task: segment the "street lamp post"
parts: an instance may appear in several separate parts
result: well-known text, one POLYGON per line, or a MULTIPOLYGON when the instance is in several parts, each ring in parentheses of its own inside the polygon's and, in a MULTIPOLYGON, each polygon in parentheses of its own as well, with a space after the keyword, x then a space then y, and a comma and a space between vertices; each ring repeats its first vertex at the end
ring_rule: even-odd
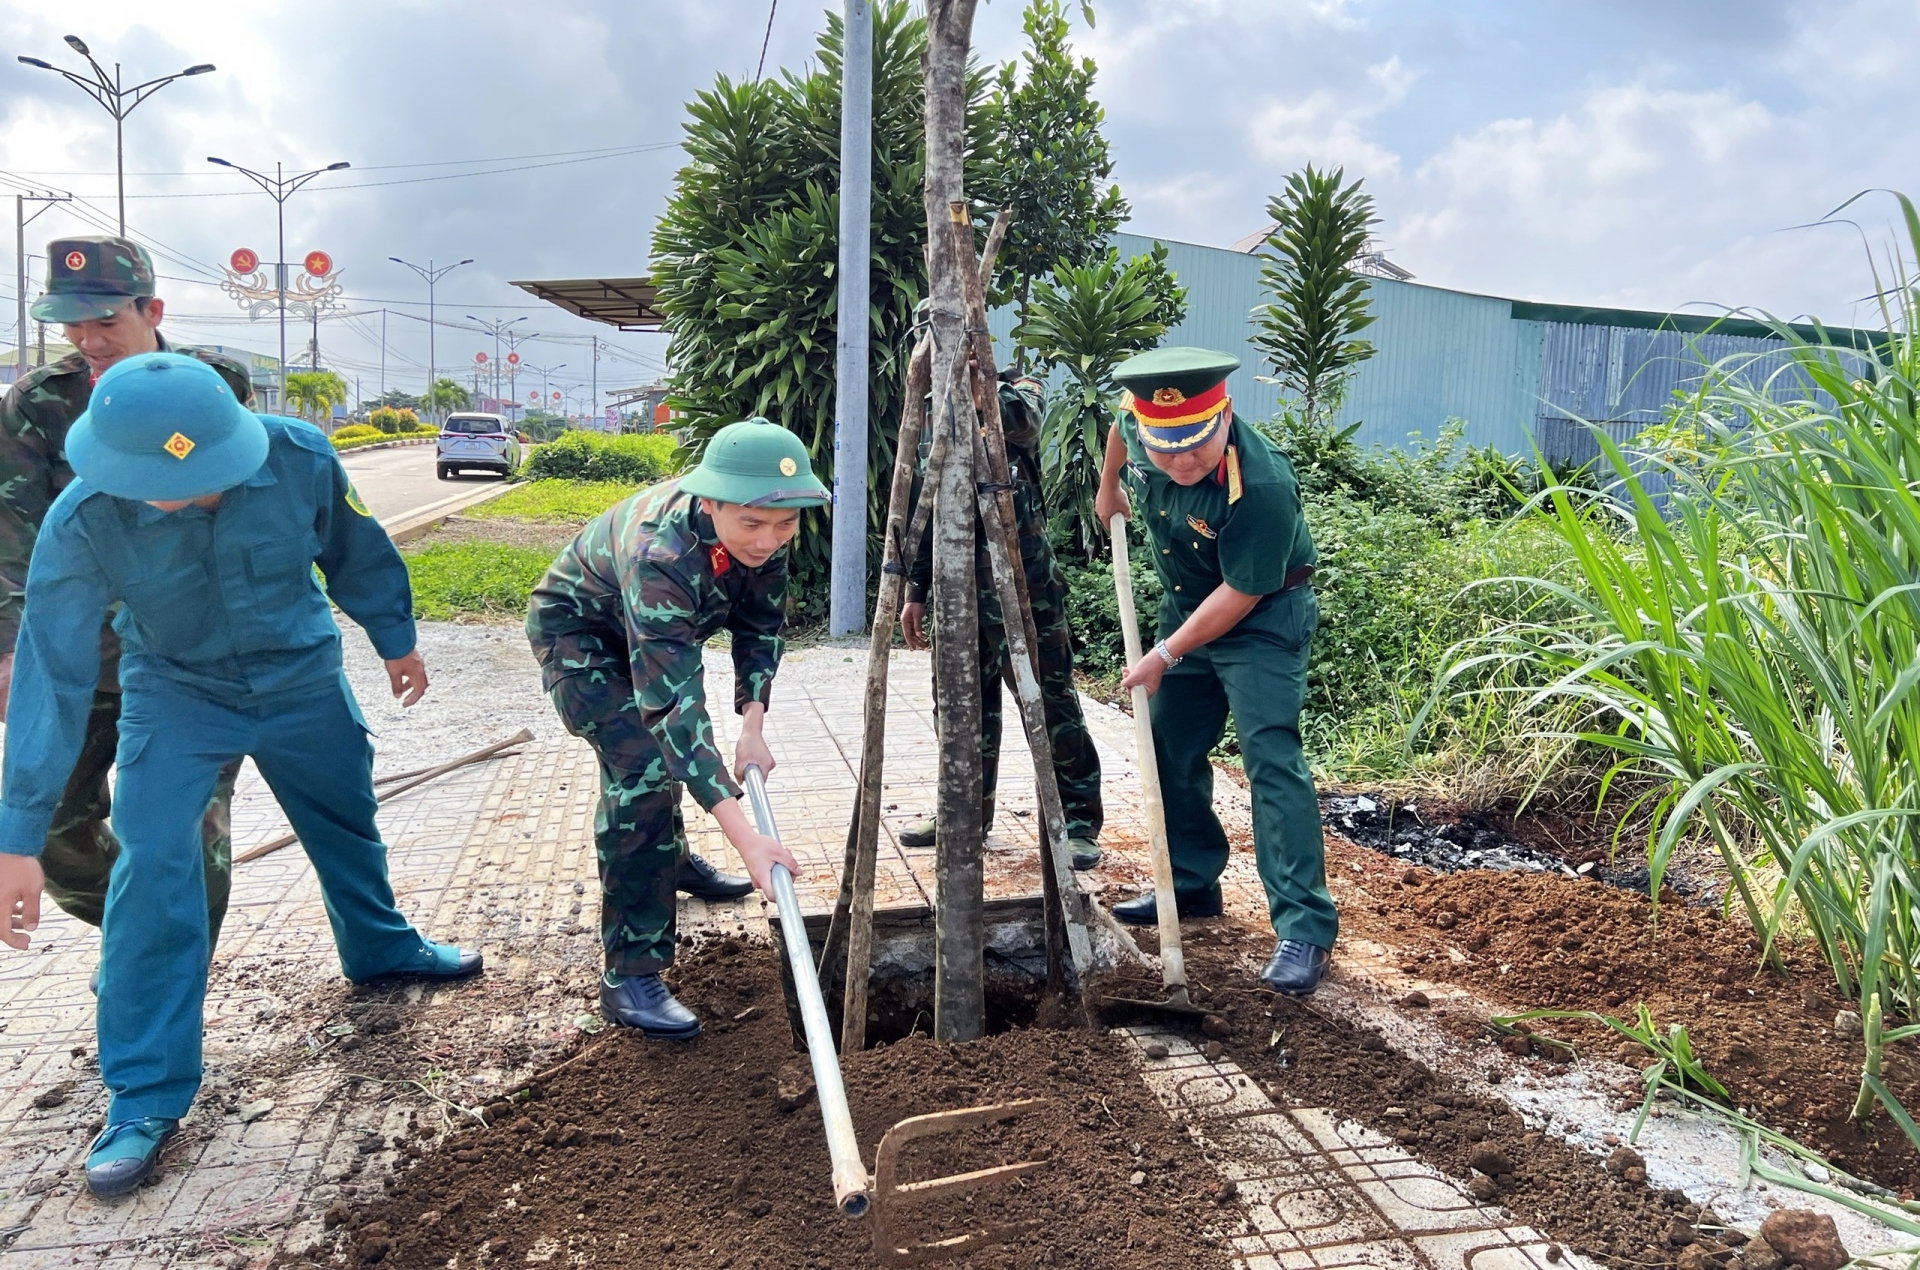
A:
MULTIPOLYGON (((276 201, 278 244, 275 279, 278 305, 280 385, 283 410, 286 384, 286 357, 287 269, 284 227, 284 205, 290 195, 320 174, 348 169, 351 163, 341 161, 288 178, 284 176, 283 165, 276 162, 276 172, 272 177, 218 157, 208 156, 208 162, 237 172, 251 179, 276 201)), ((315 307, 315 362, 317 367, 317 323, 318 311, 315 307)))
POLYGON ((389 260, 411 269, 427 283, 429 290, 429 372, 425 405, 436 423, 440 422, 436 398, 437 360, 435 338, 435 288, 439 279, 457 268, 475 262, 471 257, 449 265, 436 267, 431 259, 424 267, 391 255, 389 260))
POLYGON ((542 386, 541 397, 543 413, 550 411, 549 385, 550 377, 553 373, 565 368, 566 364, 562 363, 546 367, 535 366, 529 363, 525 366, 530 372, 539 373, 542 377, 542 386))
POLYGON ((495 322, 479 318, 470 314, 466 317, 494 336, 495 343, 493 373, 493 396, 497 402, 500 397, 500 346, 502 337, 509 327, 526 319, 525 315, 501 322, 495 322))
POLYGON ((198 64, 176 73, 159 77, 131 87, 121 85, 121 65, 116 62, 111 80, 103 68, 92 56, 86 43, 76 36, 67 34, 65 41, 72 49, 86 59, 94 77, 90 79, 37 58, 22 55, 17 58, 20 63, 57 73, 83 90, 114 117, 116 128, 116 164, 118 207, 118 233, 124 237, 126 230, 125 212, 123 127, 125 118, 144 100, 175 79, 208 73, 216 69, 212 63, 198 64))

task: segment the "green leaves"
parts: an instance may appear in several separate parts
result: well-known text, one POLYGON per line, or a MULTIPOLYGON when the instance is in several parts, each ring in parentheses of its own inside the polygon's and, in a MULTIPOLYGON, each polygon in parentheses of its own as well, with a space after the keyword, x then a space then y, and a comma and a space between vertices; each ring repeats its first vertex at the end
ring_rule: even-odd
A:
POLYGON ((1277 382, 1298 396, 1304 417, 1312 423, 1331 413, 1353 368, 1373 355, 1373 345, 1355 336, 1375 319, 1368 311, 1367 282, 1351 268, 1364 247, 1374 218, 1372 196, 1363 192, 1360 179, 1342 187, 1343 169, 1323 173, 1310 166, 1289 176, 1284 192, 1269 201, 1268 216, 1276 223, 1262 252, 1262 285, 1275 299, 1253 311, 1257 332, 1253 342, 1273 368, 1277 382))
POLYGON ((1056 524, 1073 527, 1082 557, 1091 560, 1101 551, 1093 505, 1104 455, 1105 438, 1118 393, 1112 379, 1113 367, 1133 353, 1156 346, 1167 329, 1185 317, 1185 293, 1167 268, 1165 244, 1156 244, 1152 253, 1122 262, 1112 247, 1094 264, 1076 267, 1061 263, 1034 286, 1030 309, 1013 334, 1017 345, 1037 355, 1041 368, 1065 368, 1073 386, 1054 395, 1042 424, 1041 464, 1048 505, 1056 524))
POLYGON ((346 401, 347 389, 342 377, 332 370, 289 372, 285 378, 284 403, 304 416, 310 415, 316 418, 329 414, 334 405, 346 401))

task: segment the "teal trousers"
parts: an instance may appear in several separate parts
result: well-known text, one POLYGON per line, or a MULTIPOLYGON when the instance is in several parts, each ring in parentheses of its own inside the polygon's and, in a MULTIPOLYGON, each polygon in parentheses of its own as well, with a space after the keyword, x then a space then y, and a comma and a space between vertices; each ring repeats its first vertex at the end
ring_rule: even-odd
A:
POLYGON ((112 819, 121 847, 107 889, 97 1008, 100 1069, 111 1096, 108 1124, 144 1117, 182 1118, 200 1086, 203 1012, 210 953, 201 820, 224 765, 250 755, 289 819, 315 869, 343 971, 354 981, 433 965, 434 949, 397 909, 387 873, 386 848, 376 831, 371 748, 362 718, 343 679, 303 695, 244 705, 220 703, 171 687, 126 688, 122 714, 112 819))
MULTIPOLYGON (((1303 753, 1298 724, 1304 698, 1309 646, 1318 620, 1317 601, 1310 586, 1268 596, 1233 631, 1188 656, 1165 674, 1150 707, 1176 891, 1201 891, 1215 884, 1227 865, 1230 845, 1212 804, 1213 771, 1209 755, 1222 738, 1229 713, 1233 719, 1251 792, 1255 858, 1276 936, 1332 949, 1338 930, 1337 912, 1325 882, 1324 845, 1317 798, 1303 753)), ((1170 635, 1182 620, 1177 611, 1162 607, 1159 637, 1170 635)))

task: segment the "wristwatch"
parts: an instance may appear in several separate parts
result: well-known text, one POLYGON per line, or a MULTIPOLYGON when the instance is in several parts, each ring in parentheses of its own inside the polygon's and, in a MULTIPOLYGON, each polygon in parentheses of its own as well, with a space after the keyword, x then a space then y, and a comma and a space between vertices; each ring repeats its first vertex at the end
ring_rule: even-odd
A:
POLYGON ((1177 666, 1185 658, 1172 655, 1165 641, 1161 640, 1156 644, 1153 651, 1158 654, 1165 664, 1167 669, 1171 669, 1177 666))

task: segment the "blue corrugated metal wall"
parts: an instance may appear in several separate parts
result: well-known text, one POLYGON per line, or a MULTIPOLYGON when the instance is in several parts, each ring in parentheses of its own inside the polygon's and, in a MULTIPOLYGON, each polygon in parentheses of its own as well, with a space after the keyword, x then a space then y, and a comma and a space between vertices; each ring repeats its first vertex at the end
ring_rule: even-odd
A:
MULTIPOLYGON (((1511 300, 1385 279, 1370 280, 1373 323, 1363 334, 1377 350, 1355 373, 1337 423, 1362 423, 1356 439, 1363 444, 1402 445, 1413 435, 1433 439, 1449 420, 1461 420, 1467 441, 1523 456, 1538 442, 1549 459, 1583 461, 1598 453, 1590 434, 1572 419, 1600 422, 1619 440, 1658 420, 1674 394, 1698 383, 1703 364, 1745 356, 1747 382, 1782 396, 1805 394, 1798 377, 1776 374, 1786 362, 1775 339, 1715 333, 1698 334, 1587 322, 1516 318, 1511 300)), ((1257 378, 1265 369, 1253 344, 1252 309, 1263 303, 1258 256, 1167 240, 1168 263, 1188 293, 1188 316, 1165 341, 1217 349, 1239 355, 1243 366, 1227 381, 1238 413, 1269 418, 1281 404, 1278 388, 1257 378)), ((1114 240, 1123 258, 1147 253, 1156 239, 1121 233, 1114 240)), ((990 315, 990 326, 1004 353, 1013 314, 1003 309, 990 315)))

